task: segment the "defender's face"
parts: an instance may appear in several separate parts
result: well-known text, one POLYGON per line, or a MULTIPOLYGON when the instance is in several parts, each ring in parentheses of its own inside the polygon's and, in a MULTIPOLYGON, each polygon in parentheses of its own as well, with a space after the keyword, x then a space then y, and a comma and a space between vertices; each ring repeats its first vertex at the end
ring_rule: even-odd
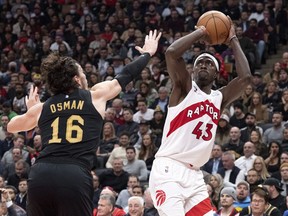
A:
POLYGON ((81 89, 83 89, 87 90, 88 88, 88 83, 86 77, 86 76, 83 71, 83 68, 78 64, 77 63, 78 71, 78 76, 79 80, 76 81, 79 83, 81 89))

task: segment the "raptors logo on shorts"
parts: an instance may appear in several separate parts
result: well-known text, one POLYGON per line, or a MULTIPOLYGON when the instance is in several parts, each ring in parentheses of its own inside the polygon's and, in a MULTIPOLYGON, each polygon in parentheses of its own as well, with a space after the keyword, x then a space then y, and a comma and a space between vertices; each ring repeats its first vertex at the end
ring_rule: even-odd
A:
POLYGON ((166 198, 166 193, 162 190, 157 190, 156 193, 156 200, 157 206, 160 206, 165 202, 166 198))

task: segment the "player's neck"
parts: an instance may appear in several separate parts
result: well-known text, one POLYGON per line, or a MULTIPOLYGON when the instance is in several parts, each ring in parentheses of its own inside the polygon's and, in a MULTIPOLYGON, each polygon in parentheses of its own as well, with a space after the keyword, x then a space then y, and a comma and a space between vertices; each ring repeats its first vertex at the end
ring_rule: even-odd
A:
POLYGON ((197 83, 196 81, 197 86, 199 87, 201 91, 209 95, 211 93, 212 85, 214 83, 212 83, 208 85, 203 83, 198 83, 200 82, 197 83))

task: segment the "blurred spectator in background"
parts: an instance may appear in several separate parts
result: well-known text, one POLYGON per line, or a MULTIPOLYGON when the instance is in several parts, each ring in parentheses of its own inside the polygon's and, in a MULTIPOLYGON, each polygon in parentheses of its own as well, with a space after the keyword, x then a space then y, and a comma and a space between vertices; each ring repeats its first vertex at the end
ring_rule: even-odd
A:
MULTIPOLYGON (((222 146, 223 151, 232 151, 237 155, 237 159, 240 155, 243 155, 243 149, 244 143, 241 139, 241 135, 240 130, 238 127, 232 127, 229 132, 229 140, 228 142, 223 144, 223 148, 222 146)), ((221 145, 220 143, 219 145, 221 145)))
POLYGON ((268 73, 265 76, 264 74, 263 81, 263 82, 267 84, 271 81, 273 81, 273 80, 278 82, 279 80, 279 75, 281 70, 281 66, 280 62, 276 62, 273 64, 272 71, 268 73))
POLYGON ((271 175, 279 170, 281 162, 281 158, 282 150, 281 145, 276 141, 271 141, 269 144, 268 149, 269 157, 266 158, 265 161, 266 166, 268 171, 270 174, 271 175))
POLYGON ((229 139, 230 139, 229 134, 231 127, 231 125, 229 123, 230 118, 229 117, 227 114, 223 113, 220 117, 218 124, 217 130, 216 133, 215 143, 222 145, 225 145, 223 144, 228 143, 229 139))
POLYGON ((248 108, 251 104, 252 98, 253 92, 254 94, 254 89, 252 85, 247 85, 243 93, 239 99, 238 99, 240 103, 242 103, 245 114, 246 113, 248 108))
MULTIPOLYGON (((264 33, 262 29, 258 27, 258 23, 256 19, 255 18, 251 18, 253 19, 250 19, 250 23, 249 28, 245 31, 244 35, 251 39, 256 46, 257 54, 256 62, 258 66, 259 67, 260 67, 264 53, 265 49, 264 33)), ((258 3, 261 4, 263 3, 258 3)))
POLYGON ((244 107, 242 103, 238 102, 237 102, 233 104, 234 112, 234 113, 231 117, 229 121, 229 123, 232 127, 234 126, 239 128, 240 129, 244 128, 246 126, 245 117, 244 107))
MULTIPOLYGON (((140 123, 143 119, 144 121, 148 121, 152 120, 154 112, 154 110, 149 108, 148 109, 148 104, 146 100, 139 100, 137 103, 137 107, 139 111, 137 112, 133 115, 133 120, 138 123, 140 123)), ((148 85, 145 85, 143 82, 142 85, 148 88, 148 85)))
POLYGON ((203 170, 211 174, 213 174, 218 173, 219 169, 223 167, 223 164, 221 159, 222 157, 222 149, 221 145, 218 144, 214 144, 211 155, 211 157, 207 163, 202 167, 203 170))
POLYGON ((287 43, 287 31, 285 27, 286 25, 287 27, 287 18, 286 20, 287 14, 287 10, 285 10, 283 6, 283 2, 280 0, 275 0, 274 5, 273 12, 274 12, 273 16, 276 22, 276 31, 278 36, 278 40, 282 45, 286 45, 287 43))
POLYGON ((129 174, 125 171, 123 169, 123 163, 122 159, 115 158, 112 163, 112 169, 108 169, 102 172, 99 176, 99 178, 100 186, 103 188, 107 186, 112 187, 115 192, 120 193, 120 191, 126 188, 129 176, 129 174))
MULTIPOLYGON (((257 121, 253 124, 260 126, 258 125, 262 125, 268 122, 269 121, 269 117, 268 110, 267 106, 262 103, 262 95, 258 92, 254 92, 252 96, 252 100, 250 105, 248 108, 248 112, 253 114, 255 116, 256 120, 257 121)), ((246 123, 248 126, 247 122, 246 123)))

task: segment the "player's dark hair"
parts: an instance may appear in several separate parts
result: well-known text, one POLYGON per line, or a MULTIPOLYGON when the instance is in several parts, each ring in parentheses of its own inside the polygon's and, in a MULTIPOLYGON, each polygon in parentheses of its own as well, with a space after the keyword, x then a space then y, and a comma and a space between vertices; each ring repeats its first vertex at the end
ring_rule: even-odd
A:
POLYGON ((76 61, 70 57, 65 57, 60 55, 56 53, 51 53, 42 61, 41 68, 41 72, 46 82, 51 93, 55 95, 61 93, 70 93, 68 92, 74 89, 79 88, 79 84, 74 80, 74 76, 79 74, 78 68, 76 64, 76 61))

